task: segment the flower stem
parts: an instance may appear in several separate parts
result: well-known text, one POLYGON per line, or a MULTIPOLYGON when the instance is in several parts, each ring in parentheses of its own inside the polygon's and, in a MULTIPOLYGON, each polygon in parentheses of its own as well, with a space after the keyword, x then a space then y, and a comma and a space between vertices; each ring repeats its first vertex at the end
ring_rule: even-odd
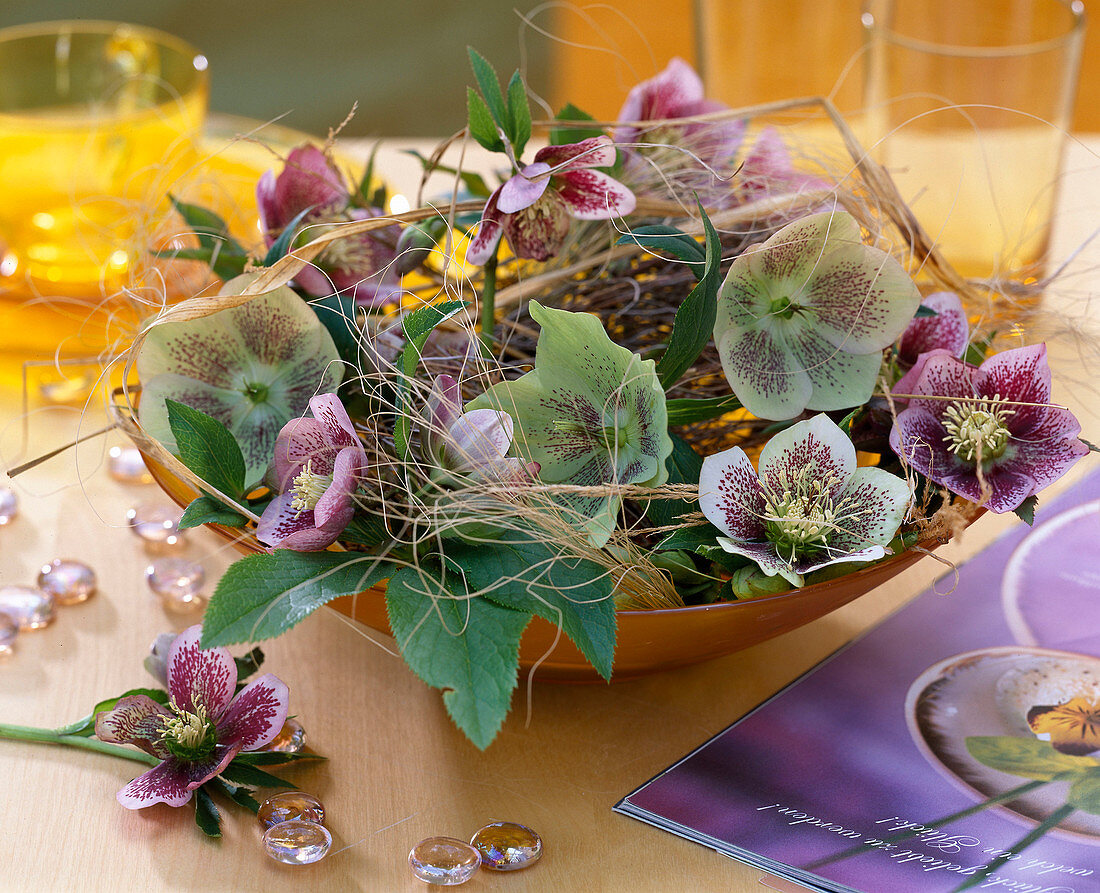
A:
POLYGON ((481 299, 481 308, 480 331, 482 342, 487 351, 491 354, 494 343, 495 317, 495 296, 497 281, 497 271, 499 242, 497 248, 484 264, 484 278, 481 299))
POLYGON ((0 738, 70 746, 94 751, 155 766, 160 760, 148 753, 82 736, 63 734, 63 730, 41 728, 0 723, 0 738))

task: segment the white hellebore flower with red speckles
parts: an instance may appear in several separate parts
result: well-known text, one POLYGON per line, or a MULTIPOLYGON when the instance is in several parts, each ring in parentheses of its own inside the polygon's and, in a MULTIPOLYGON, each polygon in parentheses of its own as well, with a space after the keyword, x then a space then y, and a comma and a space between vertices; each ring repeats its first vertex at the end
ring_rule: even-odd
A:
POLYGON ((167 665, 168 706, 163 706, 144 694, 122 697, 113 709, 97 714, 95 736, 105 742, 134 745, 163 761, 125 786, 116 797, 125 808, 136 809, 160 803, 178 807, 190 801, 193 791, 223 771, 239 752, 259 749, 277 736, 287 717, 289 692, 285 683, 269 673, 251 682, 234 697, 238 674, 234 660, 226 648, 200 649, 201 626, 196 624, 176 637, 169 651, 167 665))
POLYGON ((916 471, 957 494, 998 514, 1012 510, 1063 475, 1090 448, 1077 437, 1081 427, 1069 409, 1050 404, 1051 376, 1044 344, 1002 351, 975 367, 945 353, 928 352, 894 389, 899 394, 913 394, 890 432, 890 447, 916 471))
POLYGON ((338 397, 332 394, 314 396, 308 403, 314 418, 303 417, 291 420, 280 431, 275 445, 273 467, 276 484, 282 492, 265 509, 256 532, 257 540, 270 547, 306 551, 323 550, 336 541, 355 514, 353 496, 367 467, 367 457, 353 425, 338 397))
POLYGON ((803 575, 835 563, 873 561, 885 556, 885 546, 892 540, 905 517, 911 494, 905 480, 876 467, 857 467, 855 446, 839 427, 823 413, 795 424, 773 437, 761 451, 758 475, 744 451, 738 446, 704 459, 699 483, 701 511, 725 535, 717 540, 725 551, 751 558, 768 576, 778 574, 796 586, 804 585, 803 575))
POLYGON ((545 147, 537 152, 533 163, 522 168, 491 195, 486 205, 477 231, 467 249, 466 260, 472 264, 484 264, 494 253, 502 235, 506 235, 513 252, 518 257, 543 261, 559 253, 568 233, 571 218, 582 220, 604 220, 627 215, 635 209, 635 195, 620 182, 594 169, 614 165, 617 152, 610 138, 601 135, 577 143, 545 147))

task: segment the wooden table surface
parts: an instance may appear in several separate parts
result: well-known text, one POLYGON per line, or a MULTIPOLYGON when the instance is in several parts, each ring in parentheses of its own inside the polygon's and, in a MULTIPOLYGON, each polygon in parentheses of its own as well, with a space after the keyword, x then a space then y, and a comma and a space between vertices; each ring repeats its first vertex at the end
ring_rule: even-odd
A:
MULTIPOLYGON (((243 810, 226 808, 221 842, 207 840, 195 829, 191 808, 126 811, 115 800, 115 792, 140 771, 139 764, 65 748, 0 740, 0 774, 6 819, 0 826, 0 890, 298 890, 305 884, 331 890, 423 891, 405 863, 409 848, 425 836, 467 837, 489 820, 511 820, 532 826, 544 837, 545 855, 535 868, 514 874, 481 873, 465 888, 471 891, 758 890, 761 872, 610 811, 614 803, 925 587, 945 571, 942 564, 926 559, 879 590, 812 624, 741 653, 694 667, 607 686, 534 685, 520 690, 496 743, 480 753, 455 730, 439 699, 405 667, 390 641, 328 610, 318 611, 288 635, 263 645, 269 669, 291 687, 291 710, 307 729, 309 745, 329 761, 286 770, 286 776, 324 801, 335 846, 327 860, 309 867, 284 867, 263 854, 257 821, 243 810)), ((40 565, 58 556, 86 561, 99 575, 99 594, 82 605, 60 608, 52 626, 20 635, 14 655, 0 661, 0 722, 56 727, 85 715, 97 700, 149 682, 141 663, 150 642, 161 631, 183 628, 197 619, 168 616, 144 584, 143 571, 150 558, 125 526, 125 510, 140 502, 165 503, 154 486, 119 484, 103 468, 104 451, 122 438, 107 434, 16 478, 20 516, 0 531, 0 584, 31 584, 40 565)), ((0 393, 0 467, 8 467, 102 424, 99 410, 32 405, 25 446, 18 393, 0 393)), ((1053 257, 1067 258, 1100 222, 1100 137, 1073 145, 1056 225, 1053 257)), ((1100 442, 1100 403, 1074 343, 1064 338, 1054 347, 1055 399, 1070 404, 1082 420, 1085 438, 1100 442)), ((1100 244, 1092 243, 1077 255, 1047 304, 1078 320, 1090 311, 1100 265, 1100 244)), ((212 583, 235 556, 218 538, 202 530, 190 533, 186 555, 202 562, 212 583)), ((1015 522, 1013 518, 986 516, 939 557, 961 561, 1015 522)), ((1075 477, 1096 463, 1091 457, 1080 464, 1075 477)))

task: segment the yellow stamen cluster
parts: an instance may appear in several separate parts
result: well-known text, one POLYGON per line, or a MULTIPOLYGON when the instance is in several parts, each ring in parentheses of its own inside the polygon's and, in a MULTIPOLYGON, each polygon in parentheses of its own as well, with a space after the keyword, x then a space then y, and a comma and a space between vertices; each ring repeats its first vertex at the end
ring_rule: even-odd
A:
POLYGON ((1006 408, 999 394, 995 394, 992 399, 960 403, 952 403, 944 412, 942 421, 947 434, 943 439, 951 453, 968 462, 986 461, 998 458, 1004 454, 1011 434, 1004 422, 1016 411, 1006 408))
POLYGON ((318 501, 325 492, 333 483, 333 476, 314 473, 312 469, 312 459, 310 459, 293 482, 292 489, 294 495, 290 508, 298 512, 314 509, 318 501))
POLYGON ((174 717, 165 721, 161 734, 162 738, 175 744, 180 748, 186 750, 195 750, 201 747, 210 733, 211 725, 204 706, 198 706, 195 713, 191 713, 178 708, 175 704, 170 704, 174 717))
POLYGON ((821 479, 811 479, 807 473, 792 480, 783 482, 782 492, 765 492, 765 520, 768 538, 775 544, 779 553, 794 560, 798 555, 825 549, 831 534, 838 529, 841 521, 852 516, 854 507, 849 497, 835 502, 830 494, 838 483, 834 475, 821 479))

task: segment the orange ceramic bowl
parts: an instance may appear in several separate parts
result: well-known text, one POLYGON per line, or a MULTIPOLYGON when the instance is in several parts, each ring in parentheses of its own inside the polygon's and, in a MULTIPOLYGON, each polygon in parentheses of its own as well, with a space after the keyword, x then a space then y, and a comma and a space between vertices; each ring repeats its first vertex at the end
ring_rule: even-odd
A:
MULTIPOLYGON (((921 551, 914 549, 840 577, 781 594, 739 601, 666 609, 617 611, 617 641, 612 680, 627 679, 704 661, 739 651, 818 619, 882 585, 941 544, 938 540, 920 543, 921 551)), ((519 655, 521 672, 534 668, 537 680, 572 682, 597 682, 602 680, 571 641, 553 625, 535 616, 523 634, 519 655)), ((329 606, 379 631, 391 636, 384 597, 385 585, 381 584, 360 594, 334 599, 329 606)), ((147 457, 146 462, 156 482, 181 507, 199 495, 193 488, 147 457)), ((246 552, 259 551, 254 542, 242 542, 237 531, 215 525, 208 525, 246 552)))

